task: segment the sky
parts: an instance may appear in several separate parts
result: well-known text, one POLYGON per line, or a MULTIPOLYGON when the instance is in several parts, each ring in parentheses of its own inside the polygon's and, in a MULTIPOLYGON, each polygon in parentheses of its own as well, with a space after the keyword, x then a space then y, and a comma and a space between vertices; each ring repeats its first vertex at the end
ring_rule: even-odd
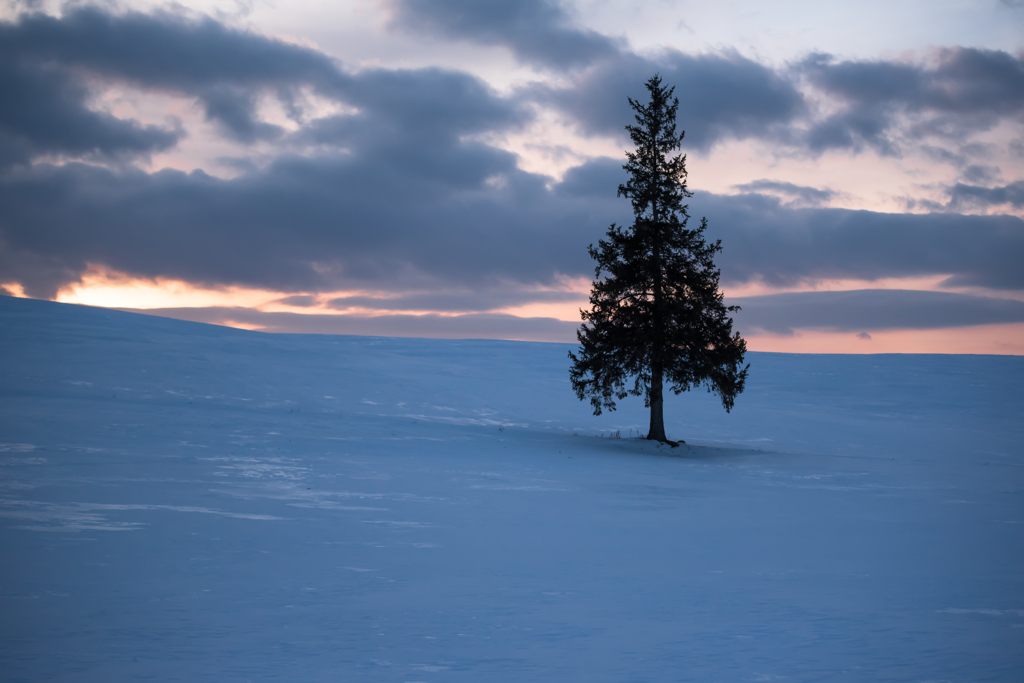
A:
POLYGON ((821 353, 1024 353, 1024 1, 830 3, 547 1, 373 0, 314 2, 5 2, 0 13, 0 294, 112 307, 273 332, 573 341, 594 273, 587 249, 614 223, 631 223, 629 202, 616 196, 631 117, 627 97, 643 98, 645 81, 656 72, 677 91, 693 218, 708 217, 708 238, 721 240, 722 287, 728 302, 742 306, 734 322, 752 350, 821 353))

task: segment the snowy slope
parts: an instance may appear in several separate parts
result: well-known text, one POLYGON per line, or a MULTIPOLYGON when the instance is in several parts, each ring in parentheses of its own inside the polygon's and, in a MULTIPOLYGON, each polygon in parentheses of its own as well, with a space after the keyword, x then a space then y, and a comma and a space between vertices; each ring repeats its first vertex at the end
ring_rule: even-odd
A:
POLYGON ((626 401, 618 412, 595 418, 568 388, 566 345, 262 334, 112 311, 0 297, 0 680, 7 681, 929 681, 1021 681, 1024 671, 1024 358, 969 356, 818 356, 751 354, 751 382, 730 415, 703 392, 669 400, 666 416, 669 435, 689 443, 676 451, 626 437, 647 425, 641 401, 626 401))

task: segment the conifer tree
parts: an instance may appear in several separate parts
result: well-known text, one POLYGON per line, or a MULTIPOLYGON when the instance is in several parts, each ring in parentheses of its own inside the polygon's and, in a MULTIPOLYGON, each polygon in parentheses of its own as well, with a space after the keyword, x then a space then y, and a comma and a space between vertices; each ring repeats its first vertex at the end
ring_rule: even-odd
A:
POLYGON ((632 202, 634 225, 625 228, 612 224, 603 240, 588 249, 596 264, 589 311, 580 310, 584 322, 577 334, 581 347, 578 354, 570 352, 572 386, 580 401, 589 398, 597 416, 629 395, 643 396, 651 412, 648 439, 677 445, 666 438, 663 415, 663 384, 666 380, 676 395, 699 385, 720 396, 725 411, 731 411, 736 396, 743 390, 749 366, 744 366, 745 341, 734 332, 729 314, 739 307, 725 306, 718 288, 720 273, 713 261, 722 244, 705 242, 706 217, 697 229, 688 228, 688 207, 682 202, 692 194, 686 188, 685 155, 668 156, 680 147, 684 132, 675 133, 678 100, 657 74, 645 83, 651 99, 646 105, 629 98, 637 124, 625 126, 637 149, 626 153, 628 180, 617 192, 632 202))

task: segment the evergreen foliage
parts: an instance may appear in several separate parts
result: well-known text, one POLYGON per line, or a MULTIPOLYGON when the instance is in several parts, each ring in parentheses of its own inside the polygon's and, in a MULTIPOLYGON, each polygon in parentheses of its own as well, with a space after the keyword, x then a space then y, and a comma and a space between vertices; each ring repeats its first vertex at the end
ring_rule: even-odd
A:
POLYGON ((597 416, 628 395, 643 396, 652 414, 647 438, 676 445, 665 437, 663 414, 663 383, 666 379, 676 395, 699 385, 720 396, 725 411, 731 411, 736 396, 743 391, 749 366, 742 366, 747 345, 738 333, 733 334, 730 313, 739 307, 725 306, 718 288, 720 273, 712 260, 721 249, 720 240, 708 244, 703 237, 708 224, 705 217, 697 229, 688 228, 687 197, 685 155, 668 156, 680 147, 684 132, 675 133, 678 100, 657 74, 645 83, 651 99, 646 105, 629 98, 638 125, 626 125, 636 150, 626 153, 629 179, 617 192, 632 202, 635 223, 627 229, 613 224, 596 248, 591 244, 588 251, 597 264, 590 300, 591 310, 581 312, 584 323, 576 335, 581 345, 578 355, 570 351, 572 387, 581 401, 588 397, 597 416))

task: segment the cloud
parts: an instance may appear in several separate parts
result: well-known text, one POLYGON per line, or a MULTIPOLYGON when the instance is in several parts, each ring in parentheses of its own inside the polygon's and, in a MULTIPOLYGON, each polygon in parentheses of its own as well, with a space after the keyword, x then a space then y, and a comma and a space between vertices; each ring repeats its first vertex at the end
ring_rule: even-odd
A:
POLYGON ((349 288, 402 291, 428 286, 440 289, 492 288, 506 281, 551 285, 560 273, 590 271, 585 245, 607 218, 587 198, 559 197, 544 186, 547 178, 517 171, 510 156, 480 145, 452 144, 440 158, 416 159, 354 155, 281 159, 262 170, 224 181, 202 173, 113 171, 77 163, 58 167, 40 166, 0 181, 0 272, 5 280, 21 281, 32 296, 47 297, 91 263, 143 277, 157 275, 210 285, 231 283, 290 291, 328 291, 349 288))
POLYGON ((780 204, 777 198, 754 194, 727 196, 697 192, 691 200, 691 214, 710 218, 709 237, 722 239, 723 251, 718 259, 726 284, 737 284, 760 281, 773 286, 791 286, 801 282, 828 279, 868 279, 952 275, 947 285, 984 287, 1007 290, 1024 290, 1024 271, 1018 266, 1024 253, 1024 221, 1013 215, 976 216, 951 213, 902 214, 822 208, 790 208, 780 204))
MULTIPOLYGON (((485 83, 466 73, 433 68, 412 70, 368 69, 350 76, 342 95, 346 103, 357 108, 355 113, 324 117, 312 121, 290 138, 295 143, 328 146, 385 158, 401 158, 418 166, 432 166, 445 160, 453 149, 476 149, 494 159, 501 158, 501 168, 514 168, 514 156, 496 148, 462 141, 469 135, 499 132, 518 127, 531 120, 532 114, 521 102, 498 96, 485 83)), ((475 166, 466 170, 473 174, 475 166)))
MULTIPOLYGON (((630 223, 629 204, 614 197, 623 176, 621 160, 598 158, 568 170, 561 181, 519 169, 516 155, 482 141, 531 121, 531 102, 552 105, 592 134, 620 135, 631 116, 625 95, 642 95, 642 82, 657 70, 679 89, 682 127, 690 127, 689 144, 705 150, 721 139, 762 136, 792 139, 792 125, 811 114, 790 76, 732 53, 693 56, 671 51, 645 57, 621 51, 588 61, 547 61, 580 66, 569 85, 534 85, 505 98, 468 73, 442 69, 367 69, 349 72, 321 52, 175 14, 110 13, 89 7, 69 10, 61 19, 33 14, 0 25, 0 75, 20 97, 0 106, 0 134, 5 153, 22 164, 0 176, 0 282, 20 282, 31 296, 48 297, 95 265, 137 276, 179 279, 199 285, 241 285, 297 293, 358 289, 382 296, 334 302, 393 310, 489 311, 528 302, 566 300, 564 277, 588 276, 594 271, 585 246, 602 238, 609 222, 630 223), (278 147, 264 168, 238 163, 240 175, 229 180, 171 170, 149 173, 127 166, 105 168, 84 163, 45 163, 46 155, 112 159, 146 154, 173 146, 183 131, 144 125, 87 109, 86 81, 98 87, 123 85, 195 98, 237 141, 274 140, 278 147), (269 93, 290 107, 299 129, 290 133, 260 121, 254 110, 257 97, 269 93), (309 120, 300 101, 305 87, 346 106, 342 114, 309 120)), ((947 274, 951 285, 1024 290, 1024 222, 1015 216, 905 215, 820 208, 833 191, 761 179, 738 187, 743 195, 694 194, 691 213, 711 219, 710 238, 723 240, 723 283, 789 285, 817 279, 867 279, 947 274), (766 192, 794 199, 788 205, 766 192)), ((887 112, 878 136, 891 136, 894 111, 980 117, 956 89, 978 69, 1010 69, 1001 86, 977 86, 984 97, 1012 84, 1015 61, 984 52, 972 68, 972 54, 958 52, 931 67, 899 65, 876 73, 901 87, 861 81, 858 63, 814 62, 816 85, 853 109, 879 107, 887 112), (932 70, 951 75, 916 86, 899 78, 925 78, 932 70), (935 81, 950 92, 930 94, 935 81)), ((1018 206, 1019 182, 1000 188, 958 185, 954 201, 1018 206)), ((520 11, 549 12, 550 25, 572 28, 556 5, 525 4, 520 11)), ((483 22, 491 10, 464 6, 483 22)), ((1011 108, 994 107, 998 116, 1012 116, 1011 108)))
POLYGON ((1002 173, 999 167, 980 164, 971 164, 964 168, 962 172, 963 178, 969 182, 973 183, 986 182, 992 182, 998 179, 1002 173))
POLYGON ((309 307, 316 304, 316 297, 308 295, 294 295, 275 300, 274 303, 300 307, 309 307))
POLYGON ((497 96, 483 81, 467 73, 434 68, 397 70, 371 69, 351 73, 321 52, 227 27, 209 18, 193 19, 169 12, 112 14, 89 6, 69 10, 61 19, 41 14, 24 14, 15 22, 0 22, 0 86, 13 97, 0 113, 0 154, 20 163, 44 153, 62 153, 81 158, 90 152, 141 154, 172 147, 184 132, 125 121, 86 109, 89 91, 78 84, 85 73, 99 90, 118 85, 194 98, 202 103, 207 119, 218 122, 227 136, 239 142, 283 141, 285 129, 258 119, 257 103, 264 93, 276 97, 302 130, 285 140, 294 145, 373 146, 405 151, 406 158, 436 157, 459 136, 498 132, 525 123, 532 115, 525 104, 497 96), (303 103, 304 87, 347 106, 351 113, 308 122, 303 103))
POLYGON ((830 55, 814 55, 795 66, 795 71, 832 102, 843 105, 840 111, 812 124, 803 139, 810 150, 818 152, 830 149, 871 147, 883 154, 899 154, 904 141, 919 141, 932 136, 962 142, 971 132, 988 130, 1004 119, 1024 121, 1024 59, 1001 51, 970 48, 948 48, 934 51, 931 64, 887 61, 835 61, 830 55))
POLYGON ((950 198, 949 207, 955 210, 967 208, 978 208, 985 209, 998 206, 1008 206, 1018 209, 1024 208, 1024 181, 1016 181, 1004 186, 991 188, 961 183, 955 184, 949 191, 950 198))
POLYGON ((553 303, 578 302, 582 305, 586 304, 587 297, 578 293, 568 291, 530 290, 510 282, 509 286, 500 289, 466 292, 429 292, 385 297, 373 296, 351 296, 332 299, 328 305, 335 309, 362 308, 381 310, 406 311, 484 312, 533 303, 553 303))
POLYGON ((721 140, 759 138, 817 155, 829 150, 874 150, 882 155, 899 156, 911 147, 946 155, 948 164, 969 165, 969 159, 986 156, 969 138, 975 133, 990 130, 1005 120, 1024 124, 1024 58, 1001 51, 970 48, 948 48, 931 51, 928 62, 855 60, 837 61, 829 55, 816 54, 787 68, 777 70, 728 51, 712 54, 692 55, 669 49, 643 56, 624 50, 594 62, 565 86, 533 84, 522 91, 543 105, 555 108, 577 124, 583 134, 624 136, 623 126, 633 116, 625 98, 640 96, 641 83, 656 72, 676 88, 680 98, 679 125, 688 132, 685 147, 705 151, 721 140), (810 106, 805 94, 822 103, 820 111, 810 106))
POLYGON ((554 186, 554 190, 557 195, 567 197, 587 197, 607 201, 612 197, 616 196, 619 185, 625 182, 627 178, 623 168, 623 160, 618 160, 607 157, 598 157, 571 168, 565 171, 561 182, 554 186))
MULTIPOLYGON (((885 154, 898 154, 910 142, 946 155, 950 163, 969 165, 967 136, 1008 119, 1020 121, 1024 105, 1024 61, 1004 52, 966 48, 936 50, 928 64, 888 61, 840 61, 818 54, 788 69, 774 69, 729 51, 694 56, 670 49, 641 56, 606 36, 575 27, 563 5, 545 0, 510 3, 479 3, 466 0, 394 0, 392 21, 398 26, 508 46, 526 63, 577 69, 566 84, 532 83, 503 99, 470 74, 439 69, 351 71, 320 51, 232 28, 212 19, 168 11, 115 13, 96 6, 69 7, 60 18, 34 12, 0 24, 0 86, 17 96, 0 114, 0 162, 21 163, 46 155, 126 159, 172 148, 185 132, 174 124, 145 125, 88 109, 90 94, 119 86, 195 99, 226 136, 243 143, 272 141, 293 149, 305 145, 344 145, 363 140, 397 140, 393 146, 426 146, 421 156, 437 155, 429 146, 435 134, 460 136, 501 132, 531 120, 531 103, 556 109, 588 135, 624 137, 624 124, 632 119, 626 96, 642 96, 642 82, 656 72, 678 88, 681 127, 688 131, 686 147, 705 151, 723 139, 761 138, 815 152, 871 147, 885 154), (274 97, 300 130, 296 135, 259 118, 258 103, 274 97), (347 106, 348 114, 313 121, 305 99, 309 92, 347 106), (807 105, 801 88, 809 88, 837 112, 821 117, 807 105)), ((972 183, 981 179, 967 170, 964 177, 972 183)))
POLYGON ((270 332, 433 338, 492 339, 574 342, 578 324, 549 318, 522 318, 505 314, 481 313, 452 316, 428 315, 388 315, 372 316, 278 313, 268 313, 245 308, 221 307, 208 308, 120 309, 126 311, 205 323, 242 325, 270 332))
MULTIPOLYGON (((938 329, 1024 322, 1024 302, 951 293, 907 290, 855 290, 838 292, 802 292, 727 299, 726 304, 742 306, 742 310, 734 314, 735 328, 746 336, 764 335, 789 336, 801 331, 850 332, 865 340, 871 340, 869 331, 938 329)), ((146 314, 207 323, 242 325, 272 332, 414 337, 476 338, 574 342, 579 323, 539 317, 527 318, 491 313, 474 313, 450 316, 434 315, 350 315, 271 313, 237 307, 210 307, 206 308, 120 309, 146 314)))
MULTIPOLYGON (((280 152, 265 170, 251 168, 237 181, 223 182, 200 171, 188 174, 171 171, 149 174, 130 168, 113 170, 78 164, 24 168, 0 181, 0 194, 15 201, 0 207, 0 271, 24 283, 31 295, 48 297, 94 262, 138 274, 173 272, 193 282, 271 283, 283 291, 337 289, 338 283, 371 283, 386 279, 397 288, 431 279, 407 252, 417 250, 436 259, 440 268, 461 255, 475 260, 473 232, 485 222, 496 228, 505 256, 493 272, 482 267, 453 267, 455 284, 507 275, 513 257, 525 258, 526 244, 511 235, 520 222, 542 226, 568 215, 543 215, 540 207, 507 215, 498 205, 532 199, 549 179, 518 172, 515 155, 472 139, 475 134, 500 132, 526 123, 532 114, 524 104, 496 95, 484 82, 466 73, 434 68, 346 72, 322 53, 227 28, 210 19, 193 20, 171 13, 114 15, 93 7, 69 10, 61 19, 34 13, 0 25, 0 55, 19 65, 53 70, 55 85, 39 97, 32 92, 0 109, 0 134, 5 114, 25 131, 35 124, 34 138, 8 154, 23 162, 50 151, 81 157, 96 146, 110 155, 125 149, 138 154, 172 145, 178 136, 67 105, 69 98, 84 103, 86 92, 73 90, 71 75, 85 73, 104 82, 194 96, 239 140, 271 139, 320 154, 306 158, 280 152), (256 94, 269 90, 286 99, 305 84, 349 106, 349 113, 306 122, 298 132, 287 136, 252 117, 256 94), (456 239, 457 247, 433 238, 434 230, 456 239), (26 115, 48 105, 51 117, 26 115), (51 238, 64 242, 49 248, 42 243, 51 238)), ((553 270, 550 260, 536 271, 543 281, 553 270)))
POLYGON ((922 330, 1024 322, 1024 302, 1011 300, 942 292, 905 290, 877 290, 867 290, 787 293, 727 299, 726 304, 742 306, 742 310, 734 314, 735 326, 742 334, 792 335, 798 330, 836 332, 860 332, 861 339, 871 339, 866 331, 903 330, 922 330))
POLYGON ((577 28, 563 5, 552 0, 518 0, 514 2, 483 2, 479 0, 394 0, 389 3, 393 13, 391 21, 393 27, 416 32, 428 32, 447 38, 463 39, 487 45, 501 45, 511 50, 520 61, 537 66, 560 69, 582 66, 618 54, 620 47, 618 41, 593 31, 577 28))
POLYGON ((59 18, 40 13, 23 14, 14 22, 0 22, 0 59, 30 70, 45 67, 59 73, 86 73, 98 79, 128 84, 141 88, 195 97, 203 103, 207 118, 219 122, 232 137, 243 142, 279 137, 281 129, 258 121, 255 114, 256 92, 270 90, 286 101, 302 86, 311 86, 328 95, 341 91, 348 79, 331 58, 317 51, 229 28, 210 18, 194 19, 164 10, 148 14, 137 12, 114 14, 95 6, 71 7, 59 18))
MULTIPOLYGON (((593 267, 585 246, 602 238, 609 223, 631 221, 628 203, 615 198, 622 163, 606 158, 570 170, 562 183, 517 170, 509 158, 486 148, 453 143, 445 157, 416 166, 404 159, 358 155, 280 159, 264 169, 224 181, 202 173, 114 171, 81 164, 36 167, 0 180, 0 281, 20 281, 32 296, 47 297, 93 264, 142 277, 164 277, 208 285, 240 285, 296 292, 360 289, 397 295, 416 290, 434 291, 437 298, 415 303, 428 308, 445 301, 456 310, 486 310, 511 304, 509 296, 542 287, 557 288, 563 276, 590 276, 593 267), (471 304, 443 292, 476 291, 480 300, 471 304)), ((719 263, 725 284, 754 282, 785 286, 818 279, 859 279, 951 275, 957 284, 1023 290, 1024 221, 1013 216, 891 214, 823 208, 793 209, 773 197, 756 194, 725 196, 697 192, 691 201, 691 214, 710 217, 709 237, 724 241, 719 263)))
POLYGON ((828 202, 838 193, 830 189, 821 189, 798 185, 789 182, 761 179, 748 183, 732 186, 742 192, 751 192, 755 193, 764 191, 785 196, 792 198, 794 205, 813 206, 828 202))
MULTIPOLYGON (((173 147, 184 133, 179 128, 142 125, 137 121, 119 119, 111 115, 91 110, 86 106, 91 94, 70 73, 47 65, 24 63, 0 47, 0 91, 4 101, 0 109, 0 167, 26 163, 41 155, 61 155, 112 160, 143 156, 173 147)), ((0 30, 0 46, 5 39, 0 30)))
POLYGON ((570 84, 562 87, 536 83, 522 89, 522 96, 556 108, 576 122, 585 134, 623 136, 625 123, 633 120, 627 97, 642 98, 642 83, 655 73, 660 73, 668 84, 677 86, 682 127, 689 131, 688 145, 704 150, 725 137, 742 138, 770 134, 779 123, 788 123, 804 111, 803 99, 789 80, 764 66, 732 52, 694 56, 670 49, 646 57, 630 51, 624 42, 576 26, 562 4, 551 0, 523 0, 516 2, 480 2, 472 0, 392 0, 392 25, 403 29, 509 48, 521 62, 553 69, 578 69, 570 84))
POLYGON ((681 128, 687 132, 685 147, 706 150, 721 139, 783 135, 790 122, 804 114, 806 107, 802 96, 791 82, 769 68, 732 52, 694 56, 673 50, 667 50, 651 58, 625 52, 616 58, 600 62, 578 76, 567 86, 535 85, 524 90, 524 94, 565 114, 587 134, 623 137, 626 123, 632 122, 634 113, 628 104, 627 97, 644 100, 643 83, 655 73, 659 73, 667 84, 675 86, 680 102, 678 120, 681 128))

